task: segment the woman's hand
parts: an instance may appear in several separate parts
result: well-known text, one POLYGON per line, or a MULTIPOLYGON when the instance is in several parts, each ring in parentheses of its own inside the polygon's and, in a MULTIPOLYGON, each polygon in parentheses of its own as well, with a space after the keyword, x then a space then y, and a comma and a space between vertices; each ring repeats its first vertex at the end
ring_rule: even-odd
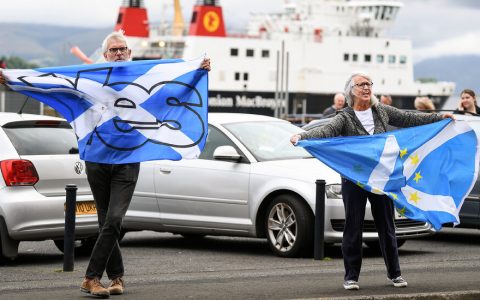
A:
POLYGON ((209 71, 211 70, 210 59, 208 58, 204 58, 200 67, 201 69, 205 69, 205 70, 209 71))
POLYGON ((449 119, 455 120, 455 118, 453 114, 449 113, 445 113, 441 115, 442 119, 451 118, 449 119))
POLYGON ((292 145, 296 145, 299 140, 301 140, 301 136, 298 134, 293 135, 290 139, 290 143, 291 141, 292 145))

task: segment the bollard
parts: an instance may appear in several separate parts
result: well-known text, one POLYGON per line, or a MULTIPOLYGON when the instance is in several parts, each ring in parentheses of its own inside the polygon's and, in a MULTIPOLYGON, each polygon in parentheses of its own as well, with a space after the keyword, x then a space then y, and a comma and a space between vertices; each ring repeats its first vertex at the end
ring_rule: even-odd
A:
POLYGON ((316 194, 315 215, 314 238, 314 260, 320 260, 324 258, 324 237, 325 205, 325 184, 326 184, 325 180, 316 180, 316 194))
POLYGON ((66 189, 65 219, 64 247, 64 259, 63 272, 70 272, 74 270, 74 253, 75 231, 75 222, 76 200, 76 196, 77 186, 73 184, 68 184, 65 189, 66 189))

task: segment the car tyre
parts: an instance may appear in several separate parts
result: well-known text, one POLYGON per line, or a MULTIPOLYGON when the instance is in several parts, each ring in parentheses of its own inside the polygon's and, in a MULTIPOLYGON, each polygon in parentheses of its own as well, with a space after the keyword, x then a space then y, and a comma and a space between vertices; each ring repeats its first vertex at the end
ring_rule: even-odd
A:
MULTIPOLYGON (((78 256, 90 256, 96 242, 96 237, 92 238, 88 238, 75 241, 74 255, 78 256)), ((64 250, 64 240, 54 240, 54 244, 63 254, 64 250)))
MULTIPOLYGON (((380 245, 378 240, 376 241, 368 241, 364 242, 367 246, 368 247, 372 249, 380 251, 380 245)), ((405 239, 400 239, 402 240, 397 239, 397 247, 399 248, 404 245, 406 241, 405 239)))
POLYGON ((306 204, 297 197, 292 195, 285 194, 277 196, 268 206, 266 212, 264 225, 267 238, 270 247, 275 254, 282 257, 296 257, 312 253, 313 237, 314 219, 313 214, 306 204))

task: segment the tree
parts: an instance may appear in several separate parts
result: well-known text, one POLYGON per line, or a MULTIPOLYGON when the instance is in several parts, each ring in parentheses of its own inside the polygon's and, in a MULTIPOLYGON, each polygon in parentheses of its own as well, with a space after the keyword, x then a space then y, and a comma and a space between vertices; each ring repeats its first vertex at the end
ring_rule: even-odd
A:
POLYGON ((4 56, 2 56, 1 58, 0 56, 0 61, 6 62, 5 63, 7 68, 18 69, 27 69, 38 68, 38 65, 31 63, 30 63, 19 57, 13 56, 8 57, 4 56))

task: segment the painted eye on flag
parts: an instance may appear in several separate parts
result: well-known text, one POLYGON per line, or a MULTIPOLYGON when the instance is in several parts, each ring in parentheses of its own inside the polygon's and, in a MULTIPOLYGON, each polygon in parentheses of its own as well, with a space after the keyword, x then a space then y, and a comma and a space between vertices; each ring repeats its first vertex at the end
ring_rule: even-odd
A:
POLYGON ((14 90, 34 98, 56 109, 67 119, 75 130, 78 140, 80 157, 88 161, 104 163, 126 163, 160 159, 178 160, 184 158, 196 158, 204 147, 207 133, 208 83, 207 71, 199 69, 203 58, 189 61, 168 60, 110 63, 92 66, 75 66, 44 68, 33 70, 9 70, 4 72, 10 87, 14 90))

